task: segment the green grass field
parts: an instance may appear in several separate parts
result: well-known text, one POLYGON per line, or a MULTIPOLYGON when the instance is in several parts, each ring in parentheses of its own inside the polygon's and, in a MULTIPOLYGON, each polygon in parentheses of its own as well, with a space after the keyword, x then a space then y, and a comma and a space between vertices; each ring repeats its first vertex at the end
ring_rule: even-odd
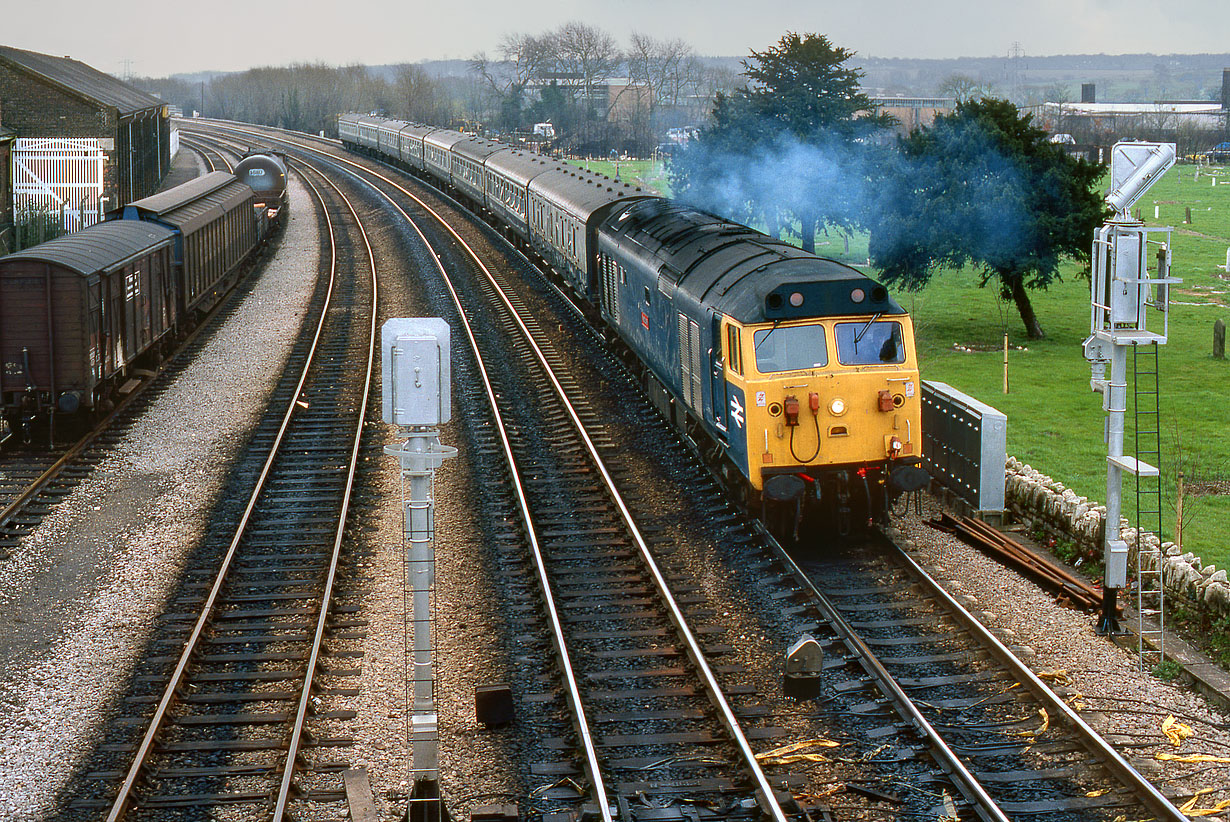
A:
POLYGON ((618 161, 574 159, 569 159, 565 162, 614 178, 618 176, 620 180, 635 184, 664 196, 670 196, 669 182, 662 163, 652 160, 624 160, 618 161))
MULTIPOLYGON (((1088 389, 1090 371, 1080 348, 1089 331, 1089 285, 1079 266, 1069 263, 1062 268, 1063 282, 1030 294, 1048 339, 1028 341, 1014 305, 999 300, 994 288, 978 288, 975 270, 938 273, 924 291, 896 295, 913 316, 924 378, 944 381, 1008 414, 1008 452, 1093 500, 1104 501, 1106 468, 1101 397, 1088 389), (1009 337, 1009 394, 1003 394, 1002 346, 1005 329, 1009 337)), ((1160 351, 1163 470, 1163 532, 1166 539, 1175 538, 1175 478, 1182 467, 1189 492, 1185 499, 1184 547, 1221 568, 1230 565, 1230 361, 1212 359, 1212 328, 1216 318, 1230 323, 1230 281, 1222 269, 1230 242, 1230 168, 1202 169, 1198 179, 1192 165, 1173 168, 1136 204, 1148 225, 1173 226, 1173 275, 1185 280, 1172 294, 1169 342, 1160 351), (1184 225, 1185 209, 1191 208, 1192 224, 1184 225)), ((840 233, 817 236, 817 253, 862 267, 868 257, 866 234, 851 236, 848 250, 840 233)), ((620 161, 620 178, 667 193, 665 173, 652 161, 620 161)), ((1133 478, 1124 481, 1125 516, 1133 517, 1135 503, 1133 478)), ((589 160, 591 170, 614 176, 614 163, 589 160)), ((1127 450, 1131 451, 1132 434, 1129 410, 1127 450)))

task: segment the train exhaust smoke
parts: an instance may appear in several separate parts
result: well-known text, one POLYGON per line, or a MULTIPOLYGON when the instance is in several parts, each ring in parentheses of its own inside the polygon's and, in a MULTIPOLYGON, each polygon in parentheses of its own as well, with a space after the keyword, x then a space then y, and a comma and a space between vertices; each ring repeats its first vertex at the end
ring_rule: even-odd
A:
POLYGON ((992 136, 983 134, 975 139, 937 130, 930 137, 942 143, 939 153, 962 156, 964 163, 942 163, 910 155, 884 132, 853 140, 836 136, 805 141, 786 131, 765 132, 756 135, 753 145, 723 146, 694 142, 672 162, 687 166, 686 178, 677 167, 670 169, 679 199, 732 220, 773 229, 780 223, 788 240, 803 222, 811 219, 818 229, 871 230, 873 254, 877 244, 908 247, 923 239, 916 228, 907 231, 880 218, 888 201, 906 197, 927 209, 923 220, 912 221, 933 236, 975 233, 988 256, 1010 258, 1019 254, 1033 232, 1044 229, 1019 208, 1025 175, 998 149, 992 136), (954 192, 964 207, 954 210, 937 204, 951 201, 954 192))

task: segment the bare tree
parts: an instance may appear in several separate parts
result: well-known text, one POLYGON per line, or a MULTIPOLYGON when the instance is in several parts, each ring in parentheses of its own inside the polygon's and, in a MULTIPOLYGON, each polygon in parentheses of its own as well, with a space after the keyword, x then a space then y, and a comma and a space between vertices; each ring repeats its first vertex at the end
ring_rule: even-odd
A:
POLYGON ((594 88, 598 80, 611 75, 622 63, 623 57, 615 40, 610 34, 600 29, 578 21, 572 21, 562 25, 552 36, 557 66, 560 72, 579 82, 586 105, 587 117, 593 104, 594 88))
POLYGON ((686 85, 688 61, 692 56, 692 47, 682 39, 660 40, 639 32, 633 32, 627 58, 631 80, 648 87, 650 92, 649 105, 651 114, 658 104, 678 105, 686 85))
POLYGON ((967 75, 959 74, 953 74, 940 83, 938 90, 940 96, 953 98, 955 102, 960 103, 992 96, 994 89, 992 84, 967 75))
POLYGON ((419 66, 407 64, 397 67, 392 86, 391 95, 393 102, 391 109, 395 114, 413 122, 438 126, 448 124, 452 115, 452 106, 447 94, 438 81, 419 66))
POLYGON ((719 93, 730 95, 735 89, 744 85, 744 78, 736 70, 721 66, 706 66, 698 60, 691 60, 688 64, 688 78, 689 88, 694 89, 693 99, 696 104, 698 120, 710 113, 714 101, 719 93))
POLYGON ((541 80, 545 71, 554 63, 554 44, 550 35, 539 37, 527 34, 506 34, 499 44, 499 61, 493 61, 483 52, 479 52, 470 61, 471 72, 481 78, 495 99, 497 109, 505 127, 514 128, 518 125, 527 87, 534 81, 541 80))
POLYGON ((483 52, 479 52, 470 61, 471 71, 478 75, 498 94, 521 91, 532 81, 541 79, 544 71, 553 61, 553 43, 550 36, 536 37, 532 35, 514 33, 503 36, 499 46, 499 61, 493 61, 483 52))

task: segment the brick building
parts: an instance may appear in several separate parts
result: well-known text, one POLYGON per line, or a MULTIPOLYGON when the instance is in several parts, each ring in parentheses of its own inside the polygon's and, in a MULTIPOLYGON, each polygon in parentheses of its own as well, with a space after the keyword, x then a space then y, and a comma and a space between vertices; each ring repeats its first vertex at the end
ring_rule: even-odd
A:
POLYGON ((38 207, 60 215, 69 231, 91 223, 96 212, 122 206, 153 193, 170 165, 169 117, 163 102, 79 61, 0 46, 0 107, 4 126, 15 134, 13 177, 19 219, 25 195, 33 203, 39 190, 54 192, 36 203, 38 207))
POLYGON ((12 162, 11 155, 15 134, 10 130, 0 126, 0 255, 9 253, 15 249, 13 239, 14 226, 11 172, 12 162))

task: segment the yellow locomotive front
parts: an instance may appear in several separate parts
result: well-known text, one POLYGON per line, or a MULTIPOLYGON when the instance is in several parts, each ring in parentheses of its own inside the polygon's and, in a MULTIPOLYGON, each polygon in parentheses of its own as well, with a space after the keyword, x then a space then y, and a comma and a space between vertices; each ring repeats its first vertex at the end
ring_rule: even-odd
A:
POLYGON ((728 318, 723 321, 726 378, 731 394, 743 396, 746 407, 748 483, 768 499, 822 501, 834 513, 847 515, 853 510, 872 518, 883 512, 896 491, 911 490, 922 480, 916 468, 921 447, 919 375, 909 314, 874 313, 742 325, 728 318))

